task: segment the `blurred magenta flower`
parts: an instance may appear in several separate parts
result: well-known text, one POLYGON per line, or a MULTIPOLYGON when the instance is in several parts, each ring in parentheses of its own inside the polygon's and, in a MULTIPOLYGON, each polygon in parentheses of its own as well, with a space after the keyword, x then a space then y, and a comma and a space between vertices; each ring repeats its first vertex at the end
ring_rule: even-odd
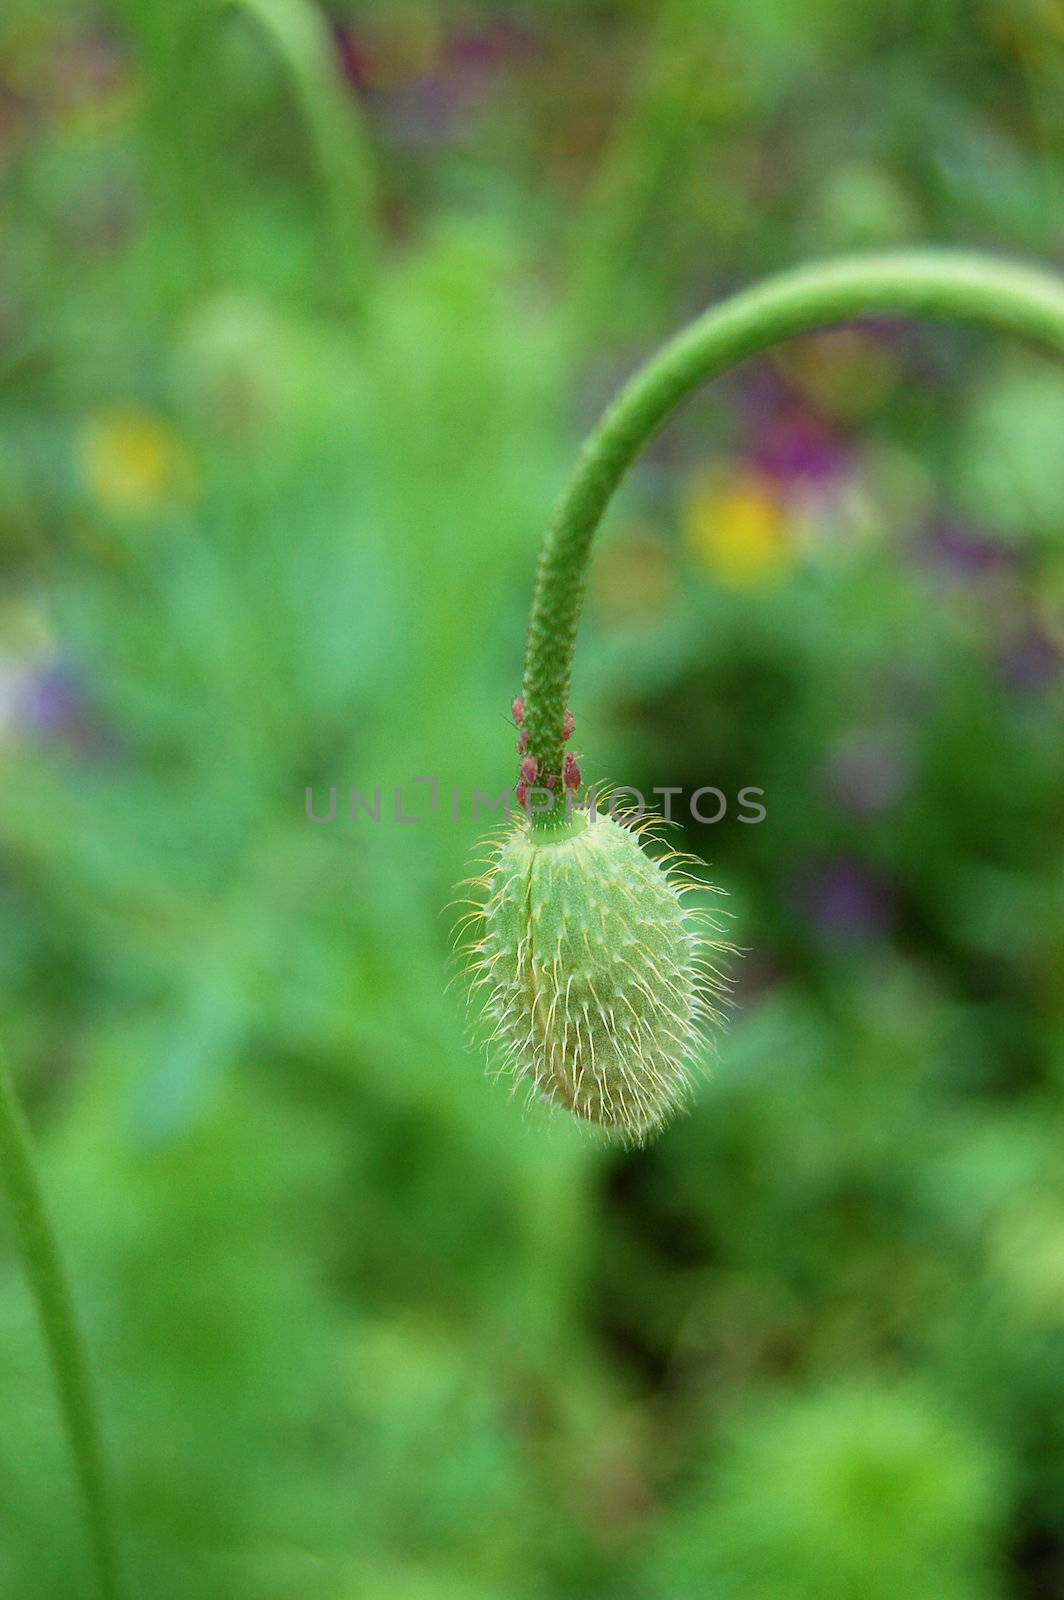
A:
POLYGON ((369 92, 372 79, 368 41, 361 29, 347 22, 334 19, 333 30, 336 52, 342 76, 360 95, 369 92))
POLYGON ((745 385, 743 393, 745 420, 743 452, 757 470, 771 480, 783 495, 829 490, 848 472, 853 454, 844 434, 816 412, 775 369, 762 363, 745 385))
POLYGON ((514 18, 498 17, 489 20, 486 16, 478 25, 458 30, 450 42, 447 56, 454 66, 475 68, 479 70, 495 70, 504 68, 515 60, 526 59, 535 53, 537 46, 537 35, 531 26, 514 18))
POLYGON ((844 473, 849 463, 849 451, 846 445, 828 425, 812 413, 795 410, 779 412, 750 444, 749 455, 757 469, 773 480, 785 492, 796 487, 824 488, 836 482, 844 473))

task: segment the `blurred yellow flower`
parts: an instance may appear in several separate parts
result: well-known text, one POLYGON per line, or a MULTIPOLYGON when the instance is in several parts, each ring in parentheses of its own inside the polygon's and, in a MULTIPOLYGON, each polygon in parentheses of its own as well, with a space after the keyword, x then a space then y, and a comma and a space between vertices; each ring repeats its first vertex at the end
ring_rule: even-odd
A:
POLYGON ((102 509, 116 514, 143 515, 189 499, 193 485, 193 472, 188 452, 176 432, 159 416, 133 408, 114 408, 97 414, 85 425, 79 441, 78 454, 81 476, 89 493, 102 509))
POLYGON ((697 482, 687 501, 682 519, 687 546, 718 582, 734 589, 749 589, 772 581, 793 567, 797 552, 787 514, 770 482, 750 469, 739 469, 722 475, 708 474, 697 482))

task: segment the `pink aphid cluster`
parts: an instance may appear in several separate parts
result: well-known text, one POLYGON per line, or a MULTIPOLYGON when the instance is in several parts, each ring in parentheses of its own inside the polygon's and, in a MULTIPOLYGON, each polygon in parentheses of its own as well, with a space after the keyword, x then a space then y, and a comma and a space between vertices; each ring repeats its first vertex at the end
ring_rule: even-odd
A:
MULTIPOLYGON (((528 788, 536 783, 538 775, 538 763, 534 757, 524 754, 527 744, 527 732, 522 726, 524 714, 524 700, 519 696, 513 699, 511 709, 514 722, 518 729, 517 748, 522 757, 516 793, 518 804, 523 807, 526 802, 528 788)), ((579 764, 570 752, 564 758, 562 780, 566 789, 574 791, 580 789, 581 775, 579 764)), ((574 723, 572 712, 567 710, 564 717, 562 735, 564 741, 568 741, 573 733, 574 723)), ((559 781, 558 774, 546 776, 545 786, 553 791, 559 781)))

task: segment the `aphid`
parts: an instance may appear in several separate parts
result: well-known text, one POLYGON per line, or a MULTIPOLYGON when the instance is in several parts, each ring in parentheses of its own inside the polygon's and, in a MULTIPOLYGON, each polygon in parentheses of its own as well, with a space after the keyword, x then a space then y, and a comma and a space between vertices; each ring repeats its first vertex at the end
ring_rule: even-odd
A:
POLYGON ((564 780, 566 788, 574 791, 579 789, 581 782, 581 772, 578 762, 571 754, 566 754, 564 765, 564 780))

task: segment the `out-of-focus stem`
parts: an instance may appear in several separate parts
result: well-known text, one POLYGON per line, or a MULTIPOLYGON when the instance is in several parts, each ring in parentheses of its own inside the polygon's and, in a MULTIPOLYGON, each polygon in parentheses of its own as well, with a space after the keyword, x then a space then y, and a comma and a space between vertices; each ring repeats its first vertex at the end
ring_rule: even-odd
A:
POLYGON ((11 1206, 19 1252, 37 1309, 83 1504, 85 1522, 103 1600, 125 1600, 127 1592, 123 1581, 108 1477, 88 1363, 70 1292, 40 1186, 29 1133, 7 1063, 0 1052, 0 1179, 11 1206))
POLYGON ((376 189, 373 164, 362 115, 341 80, 327 20, 308 0, 215 0, 221 8, 243 12, 261 28, 286 73, 300 111, 318 170, 346 298, 359 311, 365 307, 368 288, 377 266, 378 243, 375 216, 376 189))

